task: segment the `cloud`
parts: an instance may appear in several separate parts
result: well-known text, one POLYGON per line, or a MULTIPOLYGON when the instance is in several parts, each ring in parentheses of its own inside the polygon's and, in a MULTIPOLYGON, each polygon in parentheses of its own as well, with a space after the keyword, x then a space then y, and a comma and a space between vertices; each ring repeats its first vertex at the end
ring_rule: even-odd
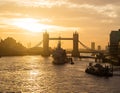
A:
POLYGON ((80 5, 74 4, 75 5, 71 5, 70 8, 85 9, 83 8, 93 10, 90 12, 94 11, 92 12, 96 12, 100 14, 106 15, 106 16, 114 18, 117 17, 117 14, 115 10, 116 10, 115 6, 111 5, 99 6, 87 4, 80 5))
POLYGON ((42 7, 46 7, 50 8, 54 6, 60 6, 67 3, 67 0, 3 0, 5 1, 1 1, 1 4, 9 3, 13 3, 21 6, 29 6, 38 7, 38 6, 42 7))
MULTIPOLYGON (((65 15, 63 14, 68 13, 67 16, 70 16, 73 12, 71 11, 76 11, 76 15, 77 15, 79 11, 80 12, 84 13, 84 8, 87 13, 88 11, 88 16, 90 13, 93 14, 97 13, 102 15, 105 16, 109 17, 114 18, 118 16, 118 12, 120 7, 110 3, 107 3, 107 0, 105 6, 104 4, 101 0, 101 4, 102 2, 103 4, 104 5, 100 4, 102 5, 97 5, 98 2, 100 3, 98 0, 97 1, 97 2, 95 2, 91 0, 90 1, 88 0, 83 3, 83 1, 75 0, 71 1, 73 0, 44 0, 46 1, 42 0, 21 0, 23 1, 17 0, 4 0, 6 1, 1 1, 2 3, 0 6, 1 10, 0 11, 3 12, 10 12, 14 13, 14 12, 19 14, 22 13, 25 15, 34 15, 32 16, 38 15, 45 16, 49 15, 56 16, 57 14, 59 15, 62 11, 62 15, 65 15), (89 2, 92 1, 92 3, 89 2), (39 11, 40 13, 37 12, 39 11), (30 11, 31 10, 33 11, 30 11)), ((73 13, 72 15, 74 15, 73 13)))
POLYGON ((102 1, 98 0, 0 0, 0 4, 11 3, 15 3, 20 5, 31 6, 48 6, 48 7, 52 6, 50 7, 55 6, 60 6, 65 4, 66 6, 68 3, 73 4, 80 4, 78 5, 82 4, 86 4, 99 5, 113 4, 118 5, 120 4, 119 0, 106 0, 102 1))
MULTIPOLYGON (((41 20, 40 22, 47 24, 62 26, 71 27, 86 27, 84 26, 90 27, 95 25, 100 26, 101 26, 101 20, 113 20, 110 22, 113 22, 119 18, 120 13, 119 11, 120 7, 117 5, 119 2, 120 1, 116 0, 113 2, 113 0, 110 1, 106 0, 103 2, 104 1, 94 0, 1 0, 0 7, 0 17, 11 18, 33 18, 41 20), (88 22, 90 22, 92 23, 88 25, 88 22)), ((118 21, 116 21, 117 23, 115 24, 118 24, 118 21)))
POLYGON ((111 4, 118 5, 120 4, 119 0, 103 0, 105 1, 99 0, 67 0, 70 2, 76 4, 86 4, 99 5, 99 6, 102 5, 102 6, 107 4, 111 4))

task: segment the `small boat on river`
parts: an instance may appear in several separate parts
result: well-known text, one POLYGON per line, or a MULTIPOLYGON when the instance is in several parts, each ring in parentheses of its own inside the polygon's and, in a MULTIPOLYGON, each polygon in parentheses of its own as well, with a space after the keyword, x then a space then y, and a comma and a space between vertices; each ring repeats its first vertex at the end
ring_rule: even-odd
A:
POLYGON ((72 66, 74 63, 72 58, 68 58, 68 61, 72 66))
POLYGON ((85 70, 86 73, 98 76, 105 76, 110 77, 108 76, 113 76, 113 70, 112 66, 108 66, 108 65, 103 66, 103 65, 99 63, 95 63, 94 65, 91 63, 89 63, 89 65, 85 70))

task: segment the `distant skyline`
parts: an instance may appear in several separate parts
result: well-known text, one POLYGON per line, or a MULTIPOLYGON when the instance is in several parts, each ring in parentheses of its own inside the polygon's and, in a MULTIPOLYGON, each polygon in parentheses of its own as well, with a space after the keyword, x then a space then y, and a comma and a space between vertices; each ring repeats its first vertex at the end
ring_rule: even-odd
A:
MULTIPOLYGON (((23 43, 26 47, 29 42, 31 42, 32 46, 36 45, 38 43, 42 40, 42 33, 47 30, 50 34, 50 37, 58 37, 59 35, 65 37, 71 37, 73 33, 73 32, 77 31, 79 34, 79 39, 85 44, 89 46, 91 42, 95 42, 97 47, 97 45, 101 45, 103 49, 108 44, 109 40, 109 35, 111 31, 112 30, 116 30, 120 29, 120 1, 118 0, 67 0, 0 0, 0 38, 4 39, 7 37, 12 37, 16 39, 17 41, 23 43)), ((72 43, 72 41, 69 42, 71 43, 67 42, 62 44, 67 48, 72 48, 72 45, 70 46, 67 45, 72 43)), ((54 44, 53 40, 52 43, 54 44)))

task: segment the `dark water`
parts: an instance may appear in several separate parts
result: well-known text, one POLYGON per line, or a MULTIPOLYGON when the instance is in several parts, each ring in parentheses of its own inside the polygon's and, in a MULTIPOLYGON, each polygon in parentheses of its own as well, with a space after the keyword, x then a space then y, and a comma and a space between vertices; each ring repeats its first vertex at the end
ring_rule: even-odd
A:
POLYGON ((81 60, 74 59, 75 63, 74 65, 67 64, 65 65, 60 66, 54 65, 51 63, 52 59, 51 57, 47 58, 44 58, 40 56, 25 56, 21 57, 4 57, 0 58, 0 92, 8 92, 34 93, 120 93, 120 77, 118 76, 114 76, 109 78, 93 76, 85 73, 84 72, 87 63, 91 61, 93 60, 88 59, 80 61, 81 60))

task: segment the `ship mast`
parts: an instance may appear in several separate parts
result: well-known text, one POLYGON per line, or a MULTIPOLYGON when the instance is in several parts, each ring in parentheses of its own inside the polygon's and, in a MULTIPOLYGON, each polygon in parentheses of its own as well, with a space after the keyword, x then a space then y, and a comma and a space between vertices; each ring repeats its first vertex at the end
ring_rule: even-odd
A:
POLYGON ((60 41, 59 39, 57 48, 60 49, 61 47, 61 39, 60 41))

